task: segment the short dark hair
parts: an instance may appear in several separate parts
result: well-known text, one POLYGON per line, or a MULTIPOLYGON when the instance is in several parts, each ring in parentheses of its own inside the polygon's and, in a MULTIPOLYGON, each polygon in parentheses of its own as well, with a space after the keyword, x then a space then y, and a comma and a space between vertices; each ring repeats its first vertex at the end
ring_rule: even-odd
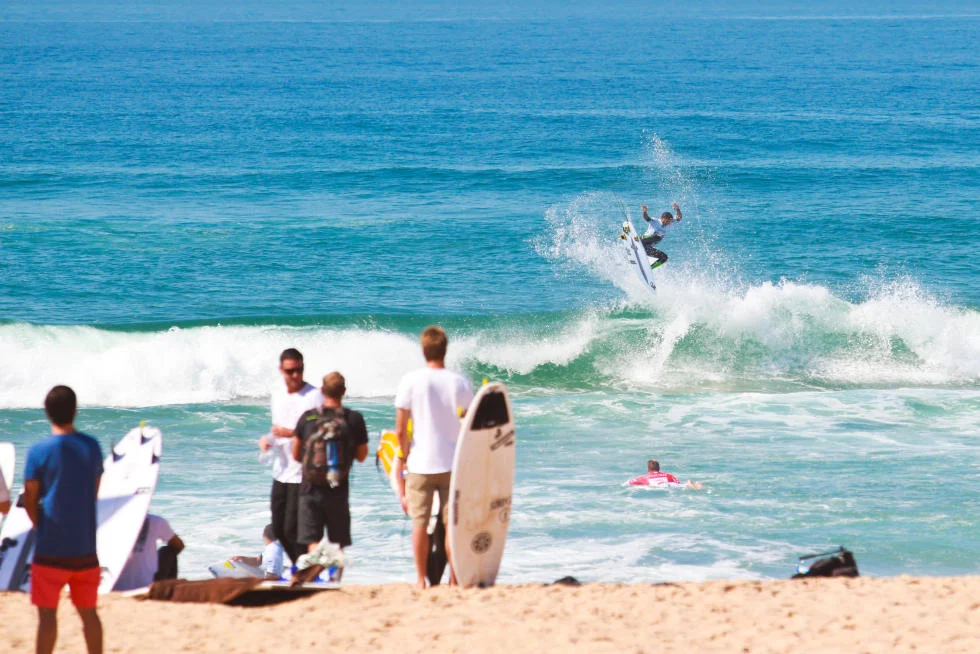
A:
POLYGON ((648 461, 648 472, 660 472, 660 465, 658 461, 652 459, 648 461))
POLYGON ((673 221, 674 218, 671 212, 667 211, 666 211, 662 213, 661 218, 662 219, 667 219, 673 221))
POLYGON ((46 413, 51 423, 58 426, 63 426, 72 424, 76 415, 77 405, 77 400, 75 392, 69 386, 59 385, 52 388, 46 396, 44 404, 46 413))
POLYGON ((422 334, 420 339, 424 356, 427 361, 444 361, 448 346, 448 338, 444 330, 437 326, 430 326, 425 329, 422 334))
POLYGON ((266 525, 263 531, 263 537, 271 541, 276 541, 277 539, 273 525, 271 523, 266 525))
POLYGON ((280 355, 280 364, 286 360, 295 360, 303 363, 303 356, 298 349, 294 348, 286 348, 280 355))
POLYGON ((321 392, 324 396, 338 401, 343 398, 346 391, 345 377, 340 373, 335 371, 323 376, 321 392))

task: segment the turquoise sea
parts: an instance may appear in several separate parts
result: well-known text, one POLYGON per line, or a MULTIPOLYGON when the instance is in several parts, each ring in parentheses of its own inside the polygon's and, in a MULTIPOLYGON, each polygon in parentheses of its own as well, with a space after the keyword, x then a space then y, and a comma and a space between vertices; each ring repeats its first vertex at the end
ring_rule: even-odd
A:
MULTIPOLYGON (((153 506, 186 541, 181 573, 204 577, 206 565, 233 553, 257 553, 268 514, 269 473, 258 463, 255 440, 267 429, 279 351, 294 345, 306 354, 308 379, 338 369, 348 377, 349 405, 364 412, 373 439, 393 422, 392 398, 400 375, 422 364, 416 337, 426 324, 441 323, 450 333, 450 363, 472 378, 504 381, 512 391, 518 427, 517 486, 501 583, 549 581, 570 573, 584 581, 658 581, 789 577, 799 555, 846 545, 865 574, 977 574, 980 565, 980 11, 970 2, 695 2, 685 7, 641 2, 404 3, 6 1, 0 7, 0 438, 17 444, 20 470, 27 447, 47 433, 41 402, 51 385, 69 383, 84 402, 77 424, 108 446, 143 419, 164 430, 164 468, 153 506), (685 214, 660 246, 670 257, 650 294, 627 266, 616 234, 625 210, 637 221, 641 203, 660 213, 675 199, 685 214), (623 487, 653 456, 670 472, 705 484, 702 492, 647 491, 623 487)), ((412 580, 409 526, 371 459, 354 470, 350 583, 412 580)))

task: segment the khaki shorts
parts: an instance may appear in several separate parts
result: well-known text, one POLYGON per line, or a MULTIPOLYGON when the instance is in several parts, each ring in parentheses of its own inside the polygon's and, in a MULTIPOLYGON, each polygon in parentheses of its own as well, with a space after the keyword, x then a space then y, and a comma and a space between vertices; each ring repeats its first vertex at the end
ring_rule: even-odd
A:
POLYGON ((440 503, 440 512, 444 524, 448 525, 448 513, 451 472, 434 474, 427 474, 407 473, 406 478, 406 498, 410 517, 412 518, 414 526, 427 526, 431 515, 434 494, 438 492, 440 503))

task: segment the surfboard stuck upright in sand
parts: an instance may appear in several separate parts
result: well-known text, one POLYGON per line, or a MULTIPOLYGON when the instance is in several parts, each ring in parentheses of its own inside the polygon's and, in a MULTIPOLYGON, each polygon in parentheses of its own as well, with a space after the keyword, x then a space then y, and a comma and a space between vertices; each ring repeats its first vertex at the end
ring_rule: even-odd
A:
POLYGON ((458 583, 461 587, 494 585, 499 569, 509 526, 515 471, 515 429, 509 396, 503 384, 493 383, 484 386, 477 392, 466 414, 456 447, 450 491, 449 532, 452 559, 458 583))

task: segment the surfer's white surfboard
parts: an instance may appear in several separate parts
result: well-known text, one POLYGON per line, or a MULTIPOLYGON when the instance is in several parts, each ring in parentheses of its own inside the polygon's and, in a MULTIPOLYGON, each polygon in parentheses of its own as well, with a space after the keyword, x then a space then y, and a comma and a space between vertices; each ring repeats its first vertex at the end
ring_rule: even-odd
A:
POLYGON ((16 454, 14 445, 8 442, 0 443, 0 475, 2 475, 0 482, 3 486, 0 490, 6 490, 12 500, 14 499, 11 492, 12 490, 16 458, 16 454))
POLYGON ((241 561, 236 561, 231 559, 227 559, 207 567, 209 571, 215 578, 265 578, 265 572, 261 567, 250 565, 241 561))
POLYGON ((109 593, 126 564, 146 517, 159 475, 162 446, 162 436, 160 430, 150 427, 140 427, 130 431, 112 450, 106 459, 97 501, 97 549, 101 570, 99 593, 109 593))
POLYGON ((640 234, 636 230, 629 219, 626 219, 622 226, 622 232, 620 237, 626 244, 627 260, 636 272, 638 276, 644 284, 653 290, 657 290, 654 280, 651 267, 651 263, 640 240, 640 234))
POLYGON ((449 533, 452 560, 458 583, 463 587, 491 585, 495 582, 503 555, 509 524, 515 472, 515 429, 510 401, 504 384, 490 383, 480 388, 467 411, 456 446, 450 490, 449 533))

